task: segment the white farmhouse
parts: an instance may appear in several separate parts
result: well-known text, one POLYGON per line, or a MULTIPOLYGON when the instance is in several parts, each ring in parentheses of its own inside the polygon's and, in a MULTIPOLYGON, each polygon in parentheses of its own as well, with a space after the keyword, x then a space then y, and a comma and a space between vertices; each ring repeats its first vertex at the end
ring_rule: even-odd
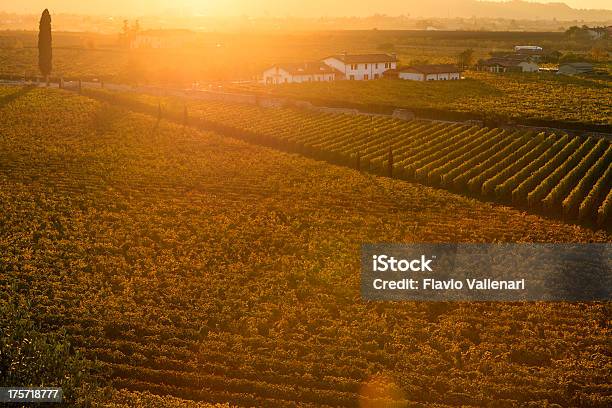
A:
POLYGON ((339 73, 331 67, 321 62, 290 63, 276 64, 264 71, 262 83, 267 84, 296 83, 323 81, 334 81, 339 73))
POLYGON ((419 81, 444 80, 457 80, 461 79, 461 70, 455 66, 450 64, 441 64, 437 65, 420 65, 398 68, 398 78, 401 79, 419 81))
POLYGON ((382 78, 384 71, 397 68, 397 59, 395 55, 383 54, 350 54, 344 53, 339 55, 333 55, 323 59, 324 63, 342 73, 344 79, 353 80, 368 80, 382 78))

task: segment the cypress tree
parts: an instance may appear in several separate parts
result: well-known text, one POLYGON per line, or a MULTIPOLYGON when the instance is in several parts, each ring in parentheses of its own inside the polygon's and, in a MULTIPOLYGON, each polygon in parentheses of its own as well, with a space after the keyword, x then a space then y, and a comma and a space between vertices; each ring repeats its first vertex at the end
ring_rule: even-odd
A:
POLYGON ((48 9, 45 9, 42 14, 39 25, 38 50, 39 52, 39 68, 42 75, 44 76, 47 83, 52 69, 52 48, 51 25, 51 18, 48 9))

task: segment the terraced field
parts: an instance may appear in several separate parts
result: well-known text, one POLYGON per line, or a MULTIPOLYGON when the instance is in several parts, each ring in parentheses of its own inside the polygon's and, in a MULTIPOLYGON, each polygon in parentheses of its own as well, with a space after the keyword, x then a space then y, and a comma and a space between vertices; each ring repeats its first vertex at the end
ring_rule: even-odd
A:
POLYGON ((162 109, 167 117, 182 121, 185 114, 197 124, 264 144, 385 175, 491 199, 555 216, 609 229, 612 221, 612 145, 608 140, 583 137, 498 129, 443 122, 416 121, 406 122, 388 117, 311 112, 285 108, 260 108, 255 106, 165 98, 161 100, 155 97, 90 91, 90 95, 106 98, 155 115, 162 109))
MULTIPOLYGON (((72 345, 103 366, 98 378, 117 387, 193 400, 244 406, 368 406, 415 407, 549 405, 605 407, 610 405, 609 304, 549 303, 458 303, 362 302, 359 293, 359 246, 365 242, 610 242, 610 235, 393 178, 373 175, 190 128, 61 91, 0 89, 0 302, 27 296, 35 319, 47 330, 65 329, 72 345)), ((172 406, 174 399, 167 397, 163 403, 144 394, 124 393, 106 406, 172 406)), ((298 129, 327 128, 305 116, 298 129)), ((245 116, 255 129, 275 124, 245 116)), ((217 111, 217 121, 237 117, 231 112, 217 111)), ((379 160, 362 149, 363 163, 379 160)), ((524 150, 536 148, 517 138, 524 150)))

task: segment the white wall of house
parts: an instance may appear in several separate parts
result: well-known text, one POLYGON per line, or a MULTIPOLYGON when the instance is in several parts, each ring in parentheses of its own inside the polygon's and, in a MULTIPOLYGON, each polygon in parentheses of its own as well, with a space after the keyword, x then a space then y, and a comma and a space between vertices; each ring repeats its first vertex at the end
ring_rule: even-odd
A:
POLYGON ((297 75, 293 75, 283 69, 276 67, 271 67, 263 72, 262 84, 267 84, 296 83, 323 81, 333 81, 336 76, 332 73, 311 74, 297 75))
POLYGON ((334 81, 334 74, 308 74, 306 75, 296 75, 292 76, 288 82, 295 82, 299 83, 304 82, 311 82, 334 81))
POLYGON ((505 72, 506 68, 500 65, 496 65, 493 65, 485 67, 485 70, 490 72, 493 73, 505 72))
MULTIPOLYGON (((516 66, 520 68, 520 72, 539 72, 539 67, 536 63, 530 62, 524 61, 526 62, 521 62, 516 66)), ((516 71, 516 68, 512 68, 499 65, 496 64, 485 68, 488 71, 494 73, 503 73, 507 72, 516 71)))
POLYGON ((456 80, 460 79, 460 73, 451 73, 429 74, 425 75, 421 73, 405 72, 400 72, 398 76, 400 79, 420 81, 429 80, 456 80))
POLYGON ((265 84, 278 84, 288 82, 288 79, 292 76, 284 70, 280 69, 276 67, 271 67, 263 72, 263 78, 262 82, 265 84))
POLYGON ((381 78, 384 72, 390 69, 395 69, 398 63, 394 62, 383 62, 347 64, 333 57, 330 57, 323 60, 324 63, 332 67, 345 74, 345 79, 352 80, 368 80, 381 78))
POLYGON ((424 81, 424 76, 422 73, 404 72, 399 72, 398 76, 400 79, 409 80, 420 81, 424 81))
POLYGON ((339 71, 344 74, 346 72, 345 68, 345 64, 341 61, 335 58, 327 58, 323 60, 325 64, 339 71))

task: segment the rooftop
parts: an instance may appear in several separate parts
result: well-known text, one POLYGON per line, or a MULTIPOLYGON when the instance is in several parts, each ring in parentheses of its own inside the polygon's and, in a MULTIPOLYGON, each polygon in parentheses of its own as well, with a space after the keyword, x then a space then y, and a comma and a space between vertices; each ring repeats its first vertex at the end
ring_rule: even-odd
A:
POLYGON ((506 67, 513 67, 518 65, 523 62, 530 62, 526 59, 521 57, 507 56, 505 57, 494 57, 480 62, 481 65, 490 66, 498 65, 506 67))
POLYGON ((396 62, 398 58, 394 55, 386 54, 349 54, 345 53, 341 54, 332 55, 326 58, 334 58, 341 61, 345 63, 373 63, 396 62))
POLYGON ((458 73, 462 71, 456 66, 451 64, 437 64, 435 65, 416 65, 412 66, 402 67, 397 71, 402 72, 412 72, 426 74, 433 74, 454 73, 458 73))
POLYGON ((304 75, 321 74, 336 73, 337 71, 331 67, 319 61, 312 62, 292 63, 282 63, 276 64, 269 68, 278 68, 283 70, 287 72, 292 75, 304 75))
POLYGON ((593 68, 593 64, 586 62, 574 62, 572 63, 563 63, 559 65, 562 66, 570 66, 574 68, 593 68))

